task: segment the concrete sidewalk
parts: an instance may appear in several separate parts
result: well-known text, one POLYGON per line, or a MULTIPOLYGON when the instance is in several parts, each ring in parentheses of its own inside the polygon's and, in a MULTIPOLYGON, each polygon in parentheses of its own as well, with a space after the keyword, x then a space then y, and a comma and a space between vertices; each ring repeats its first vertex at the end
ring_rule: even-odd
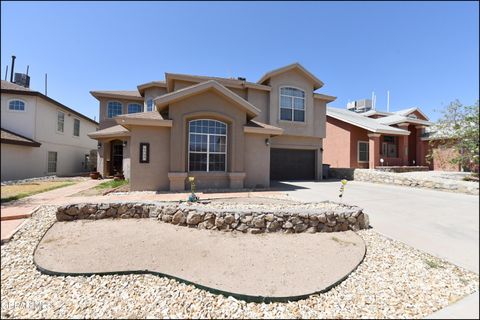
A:
POLYGON ((61 203, 69 196, 93 187, 106 180, 87 180, 73 185, 37 194, 9 203, 2 204, 0 213, 1 223, 1 243, 5 242, 9 240, 21 226, 32 214, 40 205, 47 205, 61 203))

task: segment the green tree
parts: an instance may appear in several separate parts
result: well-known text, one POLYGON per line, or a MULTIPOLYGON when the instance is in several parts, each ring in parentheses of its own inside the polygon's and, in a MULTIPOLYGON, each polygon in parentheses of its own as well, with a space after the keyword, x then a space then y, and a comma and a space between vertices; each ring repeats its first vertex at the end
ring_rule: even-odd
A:
MULTIPOLYGON (((455 100, 441 111, 442 116, 440 118, 431 129, 430 142, 430 146, 441 146, 449 148, 453 148, 456 152, 454 157, 447 160, 452 163, 459 164, 463 167, 472 167, 478 170, 479 162, 479 102, 477 101, 474 105, 468 106, 463 105, 459 100, 455 100)), ((430 158, 435 157, 431 152, 430 158)), ((431 148, 432 152, 435 148, 431 148)))

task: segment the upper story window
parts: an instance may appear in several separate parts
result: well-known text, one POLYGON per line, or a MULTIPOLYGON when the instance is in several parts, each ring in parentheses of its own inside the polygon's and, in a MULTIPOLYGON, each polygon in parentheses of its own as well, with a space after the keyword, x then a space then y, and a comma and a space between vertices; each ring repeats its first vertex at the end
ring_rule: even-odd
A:
POLYGON ((129 115, 131 113, 135 113, 142 112, 142 108, 143 109, 141 105, 137 103, 133 103, 128 105, 128 111, 129 115))
POLYGON ((305 122, 305 92, 301 90, 295 88, 289 87, 280 88, 280 120, 300 122, 305 122))
POLYGON ((74 122, 73 135, 79 137, 80 133, 80 120, 78 119, 74 119, 74 122))
POLYGON ((189 171, 205 171, 209 172, 214 171, 226 171, 227 125, 222 122, 214 120, 194 120, 189 122, 189 171))
POLYGON ((153 111, 154 106, 153 101, 153 99, 149 98, 147 101, 146 105, 147 107, 147 112, 153 111))
POLYGON ((61 112, 62 111, 57 111, 57 131, 63 133, 64 131, 65 113, 61 112))
POLYGON ((119 102, 108 102, 107 109, 107 114, 108 118, 112 118, 118 115, 121 115, 122 113, 122 104, 119 102))
POLYGON ((406 117, 413 119, 417 119, 418 118, 415 114, 411 114, 406 117))
POLYGON ((9 103, 9 110, 12 111, 25 111, 25 102, 21 100, 11 100, 9 103))

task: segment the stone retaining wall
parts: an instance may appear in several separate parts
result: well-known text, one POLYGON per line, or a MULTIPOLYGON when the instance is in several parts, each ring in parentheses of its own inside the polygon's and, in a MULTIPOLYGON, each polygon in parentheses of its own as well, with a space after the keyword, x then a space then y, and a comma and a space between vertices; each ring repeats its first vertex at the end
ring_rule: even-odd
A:
POLYGON ((217 208, 209 208, 206 202, 198 204, 182 203, 113 203, 91 204, 77 204, 62 206, 57 209, 56 217, 58 221, 70 221, 80 219, 129 218, 155 218, 164 222, 184 226, 206 229, 255 233, 274 232, 296 233, 305 232, 313 233, 318 232, 328 232, 367 229, 369 225, 369 217, 358 207, 338 204, 337 208, 312 208, 299 205, 287 211, 278 210, 245 212, 238 212, 238 210, 221 210, 217 208))
POLYGON ((329 168, 328 173, 328 178, 335 179, 342 179, 353 180, 354 176, 354 171, 357 169, 351 168, 329 168))
POLYGON ((476 195, 479 195, 479 185, 472 183, 463 183, 463 181, 457 181, 453 180, 446 182, 415 178, 401 175, 397 173, 385 172, 367 169, 355 169, 354 174, 354 181, 361 181, 386 184, 395 185, 400 185, 414 187, 426 188, 444 191, 457 192, 476 195))

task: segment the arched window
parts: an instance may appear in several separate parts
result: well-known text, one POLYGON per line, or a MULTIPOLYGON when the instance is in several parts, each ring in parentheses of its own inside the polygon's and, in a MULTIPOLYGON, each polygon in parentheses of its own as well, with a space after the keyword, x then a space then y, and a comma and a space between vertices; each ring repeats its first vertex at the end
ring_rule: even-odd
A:
POLYGON ((215 120, 201 119, 203 120, 193 120, 189 122, 189 171, 205 171, 209 172, 216 171, 226 171, 227 130, 227 126, 225 123, 215 120))
POLYGON ((122 104, 119 102, 113 101, 115 102, 108 102, 107 110, 107 114, 108 118, 112 118, 118 115, 121 115, 122 113, 122 104))
POLYGON ((129 115, 131 113, 135 113, 142 112, 142 108, 143 109, 141 105, 137 103, 133 103, 128 105, 128 111, 129 115))
POLYGON ((9 110, 12 111, 25 111, 25 102, 21 100, 11 100, 9 103, 9 110))
POLYGON ((305 92, 301 90, 295 88, 289 87, 281 87, 280 90, 280 120, 300 122, 305 122, 305 92))
POLYGON ((148 100, 147 98, 146 108, 147 106, 146 110, 147 108, 147 112, 153 111, 154 109, 153 99, 149 98, 148 100))

